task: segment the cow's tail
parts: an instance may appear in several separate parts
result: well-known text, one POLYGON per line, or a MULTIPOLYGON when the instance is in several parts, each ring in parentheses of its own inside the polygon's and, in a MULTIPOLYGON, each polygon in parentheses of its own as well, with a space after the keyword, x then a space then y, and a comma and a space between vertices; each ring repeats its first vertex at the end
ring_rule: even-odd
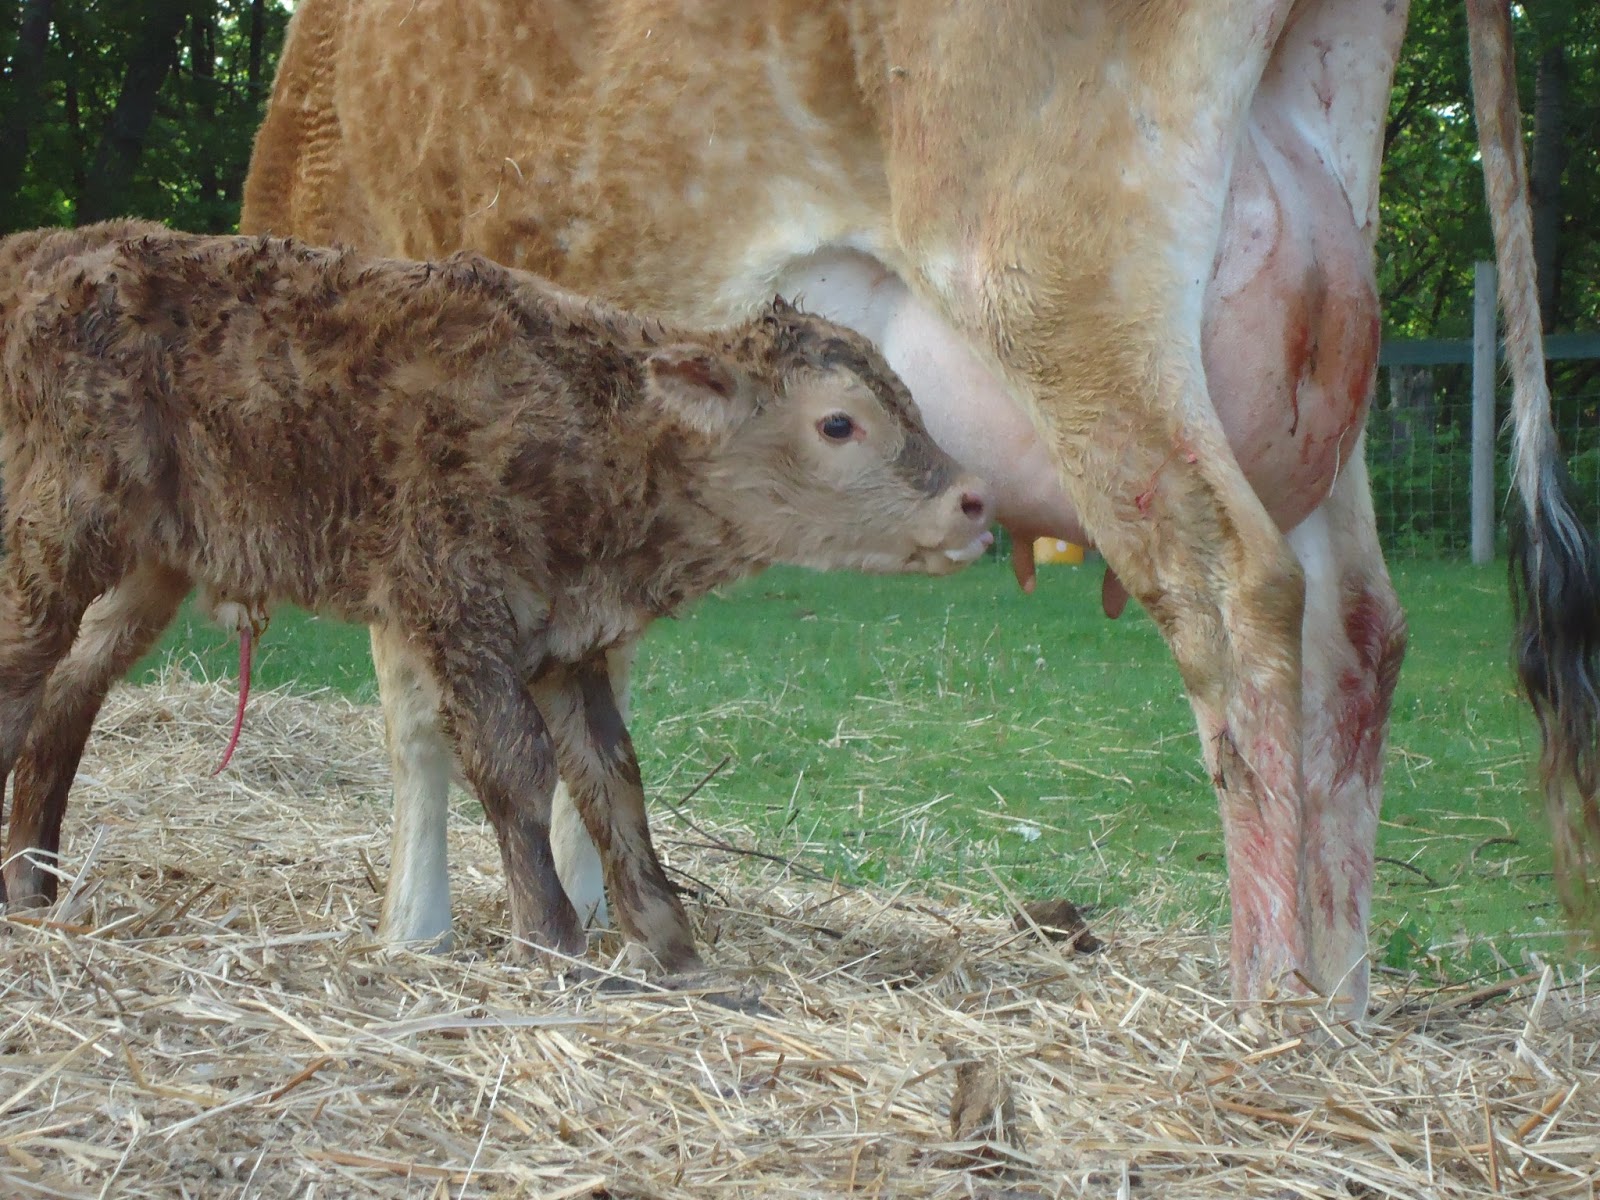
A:
POLYGON ((1600 774, 1600 558, 1595 539, 1573 507, 1570 483, 1559 455, 1545 369, 1508 0, 1467 0, 1472 76, 1483 168, 1497 254, 1507 357, 1513 382, 1513 425, 1510 578, 1515 627, 1513 653, 1520 684, 1537 717, 1542 737, 1541 780, 1552 829, 1557 887, 1569 912, 1593 937, 1600 937, 1600 811, 1596 800, 1600 774))

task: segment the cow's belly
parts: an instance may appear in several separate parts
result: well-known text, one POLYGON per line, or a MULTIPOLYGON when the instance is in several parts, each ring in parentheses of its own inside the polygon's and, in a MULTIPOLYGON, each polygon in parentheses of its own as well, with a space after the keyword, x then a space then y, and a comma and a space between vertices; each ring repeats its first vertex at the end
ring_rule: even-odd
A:
MULTIPOLYGON (((1208 288, 1202 334, 1209 393, 1242 470, 1275 520, 1287 532, 1325 499, 1342 464, 1357 450, 1378 348, 1378 311, 1369 246, 1341 186, 1303 136, 1287 122, 1253 121, 1236 158, 1213 275, 1208 288)), ((959 334, 886 267, 856 251, 832 249, 795 262, 777 281, 781 292, 800 295, 808 307, 852 326, 878 343, 910 388, 936 441, 995 487, 999 519, 1016 535, 1088 539, 1061 485, 1059 469, 1021 404, 959 334)))

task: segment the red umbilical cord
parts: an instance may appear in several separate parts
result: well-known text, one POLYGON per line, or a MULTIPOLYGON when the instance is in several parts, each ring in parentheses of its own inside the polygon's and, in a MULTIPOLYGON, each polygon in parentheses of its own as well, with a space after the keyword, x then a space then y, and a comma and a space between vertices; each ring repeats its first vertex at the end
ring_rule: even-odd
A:
POLYGON ((252 629, 247 624, 240 632, 240 689, 234 725, 222 761, 212 773, 213 777, 221 773, 227 766, 239 741, 250 689, 252 654, 252 629))

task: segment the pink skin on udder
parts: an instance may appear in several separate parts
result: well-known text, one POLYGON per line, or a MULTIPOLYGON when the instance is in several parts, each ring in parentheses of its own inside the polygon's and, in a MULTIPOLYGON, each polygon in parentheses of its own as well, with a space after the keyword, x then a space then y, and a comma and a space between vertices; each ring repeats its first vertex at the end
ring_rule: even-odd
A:
MULTIPOLYGON (((1236 160, 1224 213, 1223 234, 1206 299, 1202 332, 1208 390, 1238 464, 1278 526, 1288 532, 1326 499, 1341 469, 1356 451, 1370 396, 1380 340, 1378 306, 1365 236, 1354 223, 1345 194, 1297 132, 1280 118, 1256 114, 1236 160)), ((1109 569, 1101 592, 1106 615, 1119 616, 1129 596, 1109 569)), ((1133 497, 1136 512, 1149 512, 1160 473, 1133 497)))
POLYGON ((1379 345, 1378 308, 1365 236, 1352 221, 1348 198, 1297 134, 1279 118, 1255 116, 1241 145, 1225 210, 1223 237, 1205 307, 1203 350, 1209 390, 1241 468, 1281 529, 1292 529, 1325 499, 1341 467, 1353 455, 1366 412, 1379 345))

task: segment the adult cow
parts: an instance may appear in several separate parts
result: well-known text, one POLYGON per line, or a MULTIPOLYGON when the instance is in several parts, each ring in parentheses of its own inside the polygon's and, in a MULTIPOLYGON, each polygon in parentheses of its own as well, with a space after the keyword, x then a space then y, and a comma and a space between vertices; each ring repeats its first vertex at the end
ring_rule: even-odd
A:
MULTIPOLYGON (((467 246, 587 292, 693 324, 729 321, 782 291, 869 334, 911 386, 936 439, 995 484, 1000 517, 1023 546, 1036 534, 1093 539, 1108 559, 1105 606, 1113 616, 1130 592, 1159 622, 1189 692, 1221 807, 1231 877, 1233 992, 1247 1000, 1306 985, 1356 1014, 1367 1001, 1366 935, 1387 715, 1405 641, 1404 622, 1378 547, 1361 442, 1380 335, 1372 259, 1384 114, 1406 15, 1404 0, 988 0, 302 0, 296 11, 246 189, 243 228, 429 257, 467 246)), ((1594 814, 1594 552, 1559 491, 1538 346, 1505 3, 1468 0, 1477 44, 1498 60, 1478 63, 1485 142, 1517 376, 1517 482, 1531 533, 1518 567, 1527 598, 1522 668, 1545 730, 1549 794, 1574 785, 1594 814)), ((406 646, 373 636, 393 746, 398 824, 385 927, 392 937, 428 937, 449 929, 442 823, 448 762, 432 711, 413 700, 406 646)), ((1566 840, 1568 877, 1584 873, 1566 840)))

